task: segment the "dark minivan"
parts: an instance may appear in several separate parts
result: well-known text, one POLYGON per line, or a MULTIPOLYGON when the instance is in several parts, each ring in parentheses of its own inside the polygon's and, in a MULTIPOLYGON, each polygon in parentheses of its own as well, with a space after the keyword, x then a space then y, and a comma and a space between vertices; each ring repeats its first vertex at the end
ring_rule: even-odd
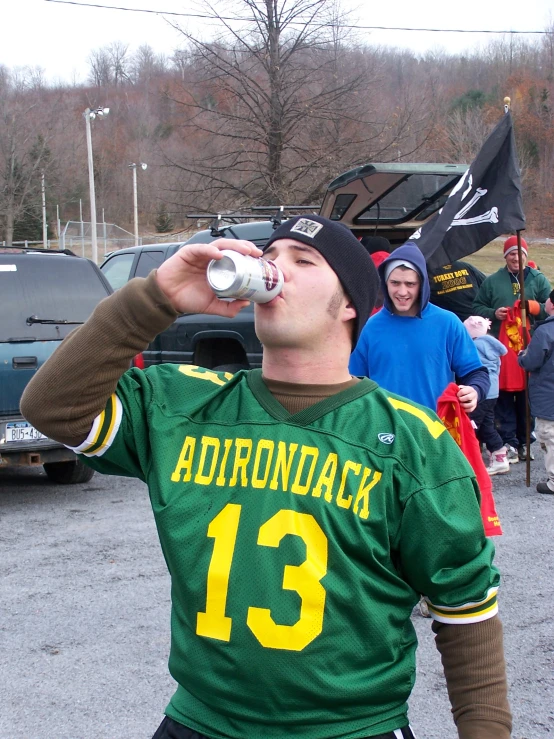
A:
POLYGON ((0 249, 0 292, 3 304, 2 317, 0 324, 0 469, 12 466, 32 466, 43 465, 48 478, 54 482, 68 484, 84 482, 92 478, 92 471, 79 461, 73 452, 45 436, 31 426, 20 413, 19 404, 23 390, 33 375, 68 333, 87 319, 100 300, 111 294, 112 290, 98 268, 89 260, 67 253, 53 251, 4 247, 0 249))

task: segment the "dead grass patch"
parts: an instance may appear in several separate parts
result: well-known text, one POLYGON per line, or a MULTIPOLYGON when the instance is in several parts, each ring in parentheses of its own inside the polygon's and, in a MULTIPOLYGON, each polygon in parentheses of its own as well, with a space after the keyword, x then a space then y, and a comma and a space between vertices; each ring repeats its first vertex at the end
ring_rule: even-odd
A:
MULTIPOLYGON (((492 242, 473 254, 464 258, 464 261, 471 263, 486 274, 490 275, 506 264, 503 257, 503 239, 492 242)), ((534 242, 529 244, 529 259, 535 262, 554 288, 554 243, 534 242)))

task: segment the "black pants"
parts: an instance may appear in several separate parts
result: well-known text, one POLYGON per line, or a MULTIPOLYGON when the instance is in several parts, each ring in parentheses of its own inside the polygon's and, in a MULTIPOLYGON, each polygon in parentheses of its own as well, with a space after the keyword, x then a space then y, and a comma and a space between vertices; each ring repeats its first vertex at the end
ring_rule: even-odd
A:
MULTIPOLYGON (((198 733, 174 721, 168 717, 165 717, 152 739, 208 739, 203 735, 198 733)), ((416 739, 408 726, 400 730, 403 739, 416 739)), ((393 731, 370 738, 373 739, 397 739, 393 731)))
POLYGON ((497 398, 492 399, 486 399, 478 403, 476 409, 468 415, 474 421, 477 427, 476 434, 478 441, 485 444, 489 452, 494 452, 499 450, 504 445, 504 441, 498 432, 495 426, 495 408, 497 401, 497 398))
MULTIPOLYGON (((516 449, 526 444, 526 414, 525 391, 511 392, 500 390, 495 409, 495 418, 497 429, 505 444, 509 444, 516 449)), ((531 424, 530 431, 534 431, 534 418, 531 416, 531 424)), ((534 440, 533 435, 530 440, 534 440)))

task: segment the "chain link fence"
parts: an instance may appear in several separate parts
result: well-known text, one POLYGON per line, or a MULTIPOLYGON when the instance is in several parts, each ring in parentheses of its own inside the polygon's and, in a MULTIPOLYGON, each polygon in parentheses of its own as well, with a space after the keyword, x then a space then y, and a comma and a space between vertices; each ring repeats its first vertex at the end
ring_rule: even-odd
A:
MULTIPOLYGON (((82 256, 90 257, 92 252, 91 239, 91 222, 77 221, 68 221, 60 235, 57 246, 61 249, 68 249, 82 256)), ((118 226, 110 223, 103 222, 96 225, 98 254, 103 256, 112 251, 135 245, 135 235, 118 226)))
MULTIPOLYGON (((67 249, 78 255, 90 258, 92 254, 91 233, 91 222, 79 221, 68 221, 60 234, 60 239, 47 239, 46 248, 51 249, 67 249)), ((104 257, 110 252, 136 245, 135 235, 114 224, 102 222, 97 224, 97 247, 99 257, 104 257)), ((186 241, 194 231, 194 229, 175 233, 150 234, 139 237, 137 245, 145 245, 161 243, 170 243, 182 241, 186 241)), ((36 241, 27 240, 11 242, 13 246, 44 248, 44 241, 36 241)), ((0 241, 0 247, 5 246, 5 242, 0 241)))

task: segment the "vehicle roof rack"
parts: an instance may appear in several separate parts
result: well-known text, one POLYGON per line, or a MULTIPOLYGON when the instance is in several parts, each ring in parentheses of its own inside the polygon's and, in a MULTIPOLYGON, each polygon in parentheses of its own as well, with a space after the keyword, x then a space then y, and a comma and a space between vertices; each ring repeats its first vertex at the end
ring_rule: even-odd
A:
POLYGON ((273 223, 273 229, 277 228, 282 222, 285 211, 303 211, 316 212, 320 209, 318 205, 281 205, 279 206, 252 206, 242 210, 250 210, 254 213, 221 213, 187 214, 186 218, 197 219, 213 219, 210 228, 211 235, 215 237, 224 235, 224 230, 234 223, 250 220, 264 216, 273 223), (225 225, 223 221, 230 221, 230 225, 225 225))
POLYGON ((77 257, 79 256, 69 249, 53 249, 49 248, 26 246, 18 245, 11 244, 13 245, 0 245, 0 254, 5 249, 12 249, 27 252, 39 253, 48 254, 64 254, 77 257))

